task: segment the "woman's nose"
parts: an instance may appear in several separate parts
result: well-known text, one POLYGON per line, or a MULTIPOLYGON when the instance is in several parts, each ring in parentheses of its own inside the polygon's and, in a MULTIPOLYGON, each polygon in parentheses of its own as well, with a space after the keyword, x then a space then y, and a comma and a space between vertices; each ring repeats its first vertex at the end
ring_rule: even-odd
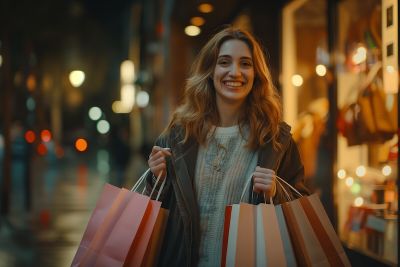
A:
POLYGON ((234 76, 240 76, 241 72, 240 67, 238 64, 231 64, 231 69, 230 67, 229 75, 234 76))

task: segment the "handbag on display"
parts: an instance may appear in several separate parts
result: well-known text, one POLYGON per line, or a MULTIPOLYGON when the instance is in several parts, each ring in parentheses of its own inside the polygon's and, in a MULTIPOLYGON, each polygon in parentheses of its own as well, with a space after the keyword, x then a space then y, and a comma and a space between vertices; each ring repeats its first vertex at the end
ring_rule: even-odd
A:
POLYGON ((371 69, 367 77, 358 94, 357 99, 354 103, 347 104, 340 110, 338 120, 338 126, 339 130, 347 140, 349 146, 358 145, 366 143, 382 143, 391 139, 397 131, 396 119, 397 109, 397 97, 392 98, 393 102, 389 110, 387 107, 386 102, 386 95, 379 82, 374 81, 378 73, 381 68, 382 64, 378 62, 371 69))
MULTIPOLYGON (((149 196, 136 192, 140 184, 145 181, 145 177, 150 170, 147 170, 139 179, 132 190, 121 189, 106 183, 94 210, 90 218, 71 266, 102 266, 106 267, 127 266, 150 266, 155 265, 157 255, 159 251, 168 212, 161 208, 161 203, 158 199, 166 180, 165 178, 155 201, 151 199, 153 192, 149 196)), ((159 177, 156 184, 160 181, 159 177)))

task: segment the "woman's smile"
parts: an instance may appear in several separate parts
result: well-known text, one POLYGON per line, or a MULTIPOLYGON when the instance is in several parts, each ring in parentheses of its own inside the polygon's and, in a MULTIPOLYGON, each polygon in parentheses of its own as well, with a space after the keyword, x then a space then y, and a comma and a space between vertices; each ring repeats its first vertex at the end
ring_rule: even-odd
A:
POLYGON ((217 105, 224 103, 234 104, 235 106, 242 104, 250 92, 252 88, 255 74, 254 71, 252 55, 248 46, 245 42, 235 39, 225 41, 221 46, 219 53, 213 75, 214 87, 216 91, 216 97, 217 105))

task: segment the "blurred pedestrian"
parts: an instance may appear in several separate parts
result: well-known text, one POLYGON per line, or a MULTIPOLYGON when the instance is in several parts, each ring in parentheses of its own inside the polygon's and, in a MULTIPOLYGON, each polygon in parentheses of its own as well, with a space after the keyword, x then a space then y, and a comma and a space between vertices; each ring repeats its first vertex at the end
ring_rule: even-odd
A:
POLYGON ((183 102, 176 110, 167 128, 157 141, 150 154, 148 161, 152 174, 147 177, 148 189, 152 188, 158 176, 167 181, 161 196, 164 205, 170 212, 159 264, 161 266, 220 266, 225 206, 239 202, 244 191, 245 201, 255 204, 266 201, 271 197, 275 203, 283 202, 285 198, 280 186, 277 186, 276 175, 282 178, 302 192, 308 192, 302 183, 304 170, 297 148, 290 133, 290 127, 282 121, 282 113, 280 99, 275 88, 261 47, 253 35, 246 31, 229 27, 215 34, 202 49, 195 60, 185 87, 185 96, 183 102), (246 182, 251 179, 251 185, 248 190, 244 190, 246 182))

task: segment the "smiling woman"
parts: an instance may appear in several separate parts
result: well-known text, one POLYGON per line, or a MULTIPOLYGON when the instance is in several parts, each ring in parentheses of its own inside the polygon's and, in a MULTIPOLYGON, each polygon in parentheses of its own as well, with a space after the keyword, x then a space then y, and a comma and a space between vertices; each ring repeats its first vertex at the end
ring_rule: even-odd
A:
POLYGON ((153 190, 155 176, 166 180, 166 188, 161 195, 164 204, 170 211, 159 266, 220 266, 225 206, 239 202, 242 194, 251 203, 265 202, 270 197, 274 199, 274 203, 280 203, 285 199, 281 189, 276 187, 276 174, 304 193, 308 191, 302 186, 303 168, 297 148, 292 139, 289 126, 282 121, 282 116, 280 100, 275 88, 260 45, 251 34, 243 30, 229 27, 215 34, 201 50, 192 66, 192 70, 185 87, 185 96, 183 102, 174 113, 169 125, 156 142, 149 157, 148 163, 152 173, 146 177, 148 190, 153 190), (251 190, 242 193, 245 184, 249 181, 251 176, 251 190), (258 196, 253 198, 253 190, 258 196))
POLYGON ((248 46, 242 41, 233 39, 227 41, 222 44, 219 53, 217 63, 214 70, 213 77, 213 83, 216 93, 216 102, 221 122, 221 126, 225 127, 235 125, 238 120, 237 116, 239 115, 238 111, 240 110, 247 96, 250 92, 252 88, 254 79, 254 70, 252 60, 252 56, 248 46))

